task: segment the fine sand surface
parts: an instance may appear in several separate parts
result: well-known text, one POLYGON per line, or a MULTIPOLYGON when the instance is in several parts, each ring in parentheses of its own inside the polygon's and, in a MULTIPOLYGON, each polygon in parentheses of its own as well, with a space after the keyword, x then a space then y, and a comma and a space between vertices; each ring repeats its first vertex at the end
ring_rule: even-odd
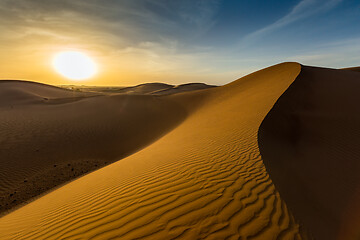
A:
MULTIPOLYGON (((82 161, 93 156, 100 161, 121 157, 144 147, 143 149, 127 157, 77 179, 0 218, 0 239, 171 239, 175 238, 192 239, 307 239, 304 231, 295 220, 273 185, 260 156, 257 137, 259 126, 276 101, 300 73, 301 67, 298 63, 284 63, 254 73, 225 86, 203 90, 163 96, 140 95, 128 96, 121 95, 86 97, 74 102, 55 105, 41 103, 18 106, 25 108, 11 114, 12 109, 1 110, 8 120, 1 120, 1 131, 11 131, 2 124, 20 123, 10 125, 16 135, 8 133, 13 153, 19 150, 18 163, 8 162, 2 165, 13 167, 1 168, 2 181, 17 185, 15 181, 23 182, 25 175, 29 176, 40 169, 53 166, 55 160, 66 167, 68 161, 82 161), (25 160, 39 153, 44 154, 35 169, 25 160), (20 166, 16 176, 12 174, 20 166), (40 151, 33 153, 40 146, 40 151)), ((45 178, 40 181, 49 181, 45 178)))
POLYGON ((259 145, 264 162, 275 185, 297 219, 301 220, 314 235, 316 239, 360 239, 360 93, 360 72, 310 67, 302 67, 301 72, 295 81, 279 99, 262 124, 259 131, 259 145))

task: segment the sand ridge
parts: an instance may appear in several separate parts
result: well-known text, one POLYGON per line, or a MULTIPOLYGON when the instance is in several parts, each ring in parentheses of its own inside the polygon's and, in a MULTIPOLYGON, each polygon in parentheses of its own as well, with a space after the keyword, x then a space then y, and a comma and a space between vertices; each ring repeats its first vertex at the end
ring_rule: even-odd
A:
POLYGON ((247 76, 225 86, 211 89, 161 97, 164 101, 171 102, 185 111, 186 117, 174 128, 165 135, 140 151, 130 156, 78 179, 1 218, 0 223, 0 239, 6 239, 141 239, 171 239, 175 238, 194 239, 306 239, 306 235, 294 219, 276 190, 262 162, 257 142, 257 132, 261 122, 279 97, 297 77, 301 68, 298 63, 285 63, 268 68, 247 76))

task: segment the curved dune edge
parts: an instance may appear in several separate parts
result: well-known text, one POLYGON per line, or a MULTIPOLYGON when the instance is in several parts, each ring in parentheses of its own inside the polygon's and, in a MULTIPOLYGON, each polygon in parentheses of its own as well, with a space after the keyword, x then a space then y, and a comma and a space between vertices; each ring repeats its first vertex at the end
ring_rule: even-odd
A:
POLYGON ((122 160, 80 178, 1 218, 0 223, 0 239, 79 239, 109 239, 113 238, 130 239, 146 238, 151 239, 169 239, 179 237, 187 239, 237 239, 241 237, 245 239, 300 239, 306 237, 281 199, 263 165, 257 143, 257 132, 262 120, 282 93, 287 89, 300 72, 301 66, 296 63, 284 63, 254 73, 225 86, 198 92, 186 93, 165 97, 182 105, 191 114, 179 125, 163 137, 142 150, 122 160))
POLYGON ((296 217, 303 222, 316 239, 330 239, 347 240, 360 239, 360 150, 359 146, 360 132, 360 109, 359 105, 360 73, 349 71, 303 66, 301 72, 293 83, 278 100, 263 121, 259 130, 259 145, 262 157, 271 177, 280 193, 296 217))

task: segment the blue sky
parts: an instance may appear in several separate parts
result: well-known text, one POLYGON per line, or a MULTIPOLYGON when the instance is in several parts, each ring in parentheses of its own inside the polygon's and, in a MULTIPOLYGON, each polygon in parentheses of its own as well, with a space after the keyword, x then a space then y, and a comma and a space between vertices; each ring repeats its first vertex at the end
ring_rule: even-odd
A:
POLYGON ((360 0, 282 0, 278 1, 254 0, 123 0, 65 0, 61 1, 51 0, 1 0, 0 5, 0 49, 2 53, 0 57, 0 78, 23 78, 44 81, 44 77, 55 79, 49 83, 67 83, 58 76, 39 73, 44 63, 39 63, 20 74, 15 65, 29 65, 35 57, 41 62, 49 51, 56 51, 62 48, 79 49, 89 52, 103 64, 103 74, 89 84, 112 85, 134 84, 146 81, 155 81, 177 83, 200 81, 215 84, 224 84, 253 71, 284 61, 295 61, 303 64, 338 68, 353 66, 360 66, 360 0))

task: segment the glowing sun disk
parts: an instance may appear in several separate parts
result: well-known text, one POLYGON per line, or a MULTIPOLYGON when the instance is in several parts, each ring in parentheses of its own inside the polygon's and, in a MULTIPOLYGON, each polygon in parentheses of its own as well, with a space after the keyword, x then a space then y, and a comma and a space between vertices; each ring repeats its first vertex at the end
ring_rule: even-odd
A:
POLYGON ((97 66, 93 60, 83 53, 75 51, 64 51, 66 52, 61 52, 55 55, 52 63, 55 70, 60 74, 67 78, 74 80, 82 80, 87 79, 93 76, 97 73, 97 66))

